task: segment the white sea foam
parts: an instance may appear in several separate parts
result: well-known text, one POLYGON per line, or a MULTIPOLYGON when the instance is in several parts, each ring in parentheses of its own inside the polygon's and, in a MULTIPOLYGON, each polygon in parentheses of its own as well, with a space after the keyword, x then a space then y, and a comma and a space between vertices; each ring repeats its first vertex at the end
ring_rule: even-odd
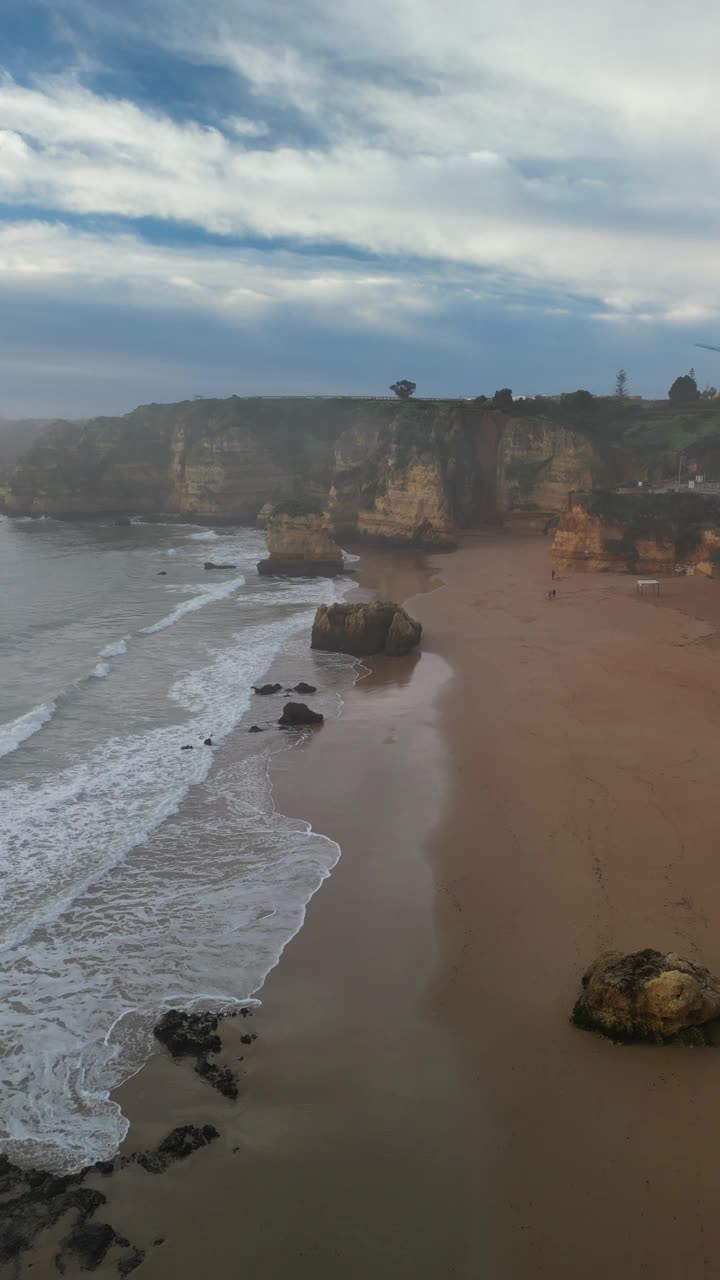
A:
POLYGON ((123 638, 106 646, 100 653, 99 658, 106 659, 125 655, 127 652, 127 638, 123 638))
POLYGON ((177 554, 177 548, 170 548, 165 552, 169 556, 176 556, 177 554))
POLYGON ((36 707, 13 721, 0 725, 0 757, 15 751, 21 744, 37 732, 47 723, 51 720, 57 709, 56 702, 47 702, 36 707))
POLYGON ((142 629, 142 634, 155 634, 173 625, 189 614, 194 612, 231 595, 245 584, 245 576, 239 576, 205 589, 202 593, 183 602, 179 605, 168 615, 153 624, 142 629))
MULTIPOLYGON (((217 754, 201 745, 205 735, 222 744, 250 705, 252 685, 273 669, 285 676, 307 661, 306 635, 317 602, 340 598, 348 584, 321 580, 287 583, 283 609, 264 614, 265 595, 249 589, 257 607, 256 616, 228 614, 237 634, 221 633, 221 648, 205 654, 202 664, 177 675, 169 691, 173 721, 103 740, 58 771, 7 786, 3 794, 3 831, 7 840, 0 871, 0 1031, 14 1052, 2 1058, 0 1148, 16 1159, 63 1171, 113 1155, 128 1123, 108 1093, 139 1068, 153 1050, 152 1026, 163 1006, 244 1001, 256 992, 303 921, 306 904, 339 857, 338 845, 275 812, 267 775, 266 738, 247 741, 250 757, 234 748, 217 754)), ((335 712, 337 681, 347 681, 352 660, 321 654, 312 659, 327 670, 316 703, 328 714, 335 712)), ((237 579, 206 590, 201 601, 220 600, 243 582, 237 579)), ((138 646, 132 655, 157 665, 156 646, 138 646)), ((168 651, 188 652, 182 630, 167 639, 168 651)))
POLYGON ((190 539, 194 541, 208 541, 218 539, 218 534, 212 530, 207 531, 202 531, 196 532, 190 535, 190 539))
POLYGON ((98 662, 96 665, 92 673, 93 677, 99 679, 103 679, 109 675, 111 669, 109 664, 105 662, 98 662))

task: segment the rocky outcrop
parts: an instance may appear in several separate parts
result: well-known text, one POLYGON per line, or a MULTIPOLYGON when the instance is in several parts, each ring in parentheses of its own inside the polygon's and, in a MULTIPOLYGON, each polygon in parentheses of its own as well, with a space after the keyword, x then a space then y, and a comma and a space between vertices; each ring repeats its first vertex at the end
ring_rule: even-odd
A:
POLYGON ((266 525, 266 541, 269 553, 268 558, 258 563, 258 571, 261 575, 280 576, 334 576, 345 572, 342 552, 334 540, 327 517, 323 512, 300 502, 291 500, 273 508, 266 525))
POLYGON ((720 575, 720 529, 703 529, 701 535, 700 540, 693 554, 690 558, 691 564, 686 566, 686 570, 691 568, 693 572, 708 577, 714 577, 720 575))
POLYGON ((277 723, 283 727, 291 727, 323 723, 324 717, 321 713, 313 711, 304 703, 287 702, 284 707, 282 714, 277 723))
MULTIPOLYGON (((705 968, 674 953, 663 954, 652 948, 629 954, 611 950, 601 955, 583 975, 581 992, 571 1018, 578 1027, 597 1031, 617 1041, 663 1043, 683 1036, 720 1015, 720 981, 705 968)), ((701 1035, 687 1037, 692 1041, 702 1041, 701 1035)))
POLYGON ((657 576, 676 572, 714 574, 720 564, 720 499, 691 493, 651 494, 640 491, 621 493, 596 490, 592 493, 573 494, 559 521, 552 545, 553 563, 558 570, 610 571, 657 576))
POLYGON ((208 1011, 191 1012, 170 1008, 154 1027, 154 1036, 168 1048, 173 1057, 178 1058, 189 1056, 195 1059, 195 1071, 225 1097, 235 1100, 239 1094, 239 1083, 237 1075, 231 1068, 210 1062, 207 1055, 219 1053, 223 1045, 217 1031, 221 1017, 208 1011))
POLYGON ((76 1270, 91 1270, 102 1262, 110 1249, 125 1250, 124 1255, 117 1257, 117 1271, 127 1275, 144 1258, 144 1251, 134 1246, 108 1223, 90 1221, 100 1207, 107 1204, 106 1194, 83 1184, 88 1175, 110 1176, 129 1165, 138 1165, 149 1173, 161 1174, 176 1161, 183 1160, 220 1137, 217 1129, 209 1123, 201 1126, 184 1125, 172 1130, 156 1149, 117 1157, 114 1161, 100 1162, 73 1174, 58 1175, 38 1169, 19 1167, 0 1154, 0 1198, 2 1205, 0 1224, 0 1267, 12 1269, 12 1275, 19 1274, 22 1257, 31 1250, 40 1234, 62 1223, 68 1231, 55 1256, 55 1267, 62 1274, 69 1263, 76 1270))
POLYGON ((401 606, 388 602, 374 602, 369 604, 344 604, 322 605, 317 610, 312 630, 311 648, 360 656, 384 653, 393 656, 404 656, 420 643, 422 625, 410 617, 401 606))

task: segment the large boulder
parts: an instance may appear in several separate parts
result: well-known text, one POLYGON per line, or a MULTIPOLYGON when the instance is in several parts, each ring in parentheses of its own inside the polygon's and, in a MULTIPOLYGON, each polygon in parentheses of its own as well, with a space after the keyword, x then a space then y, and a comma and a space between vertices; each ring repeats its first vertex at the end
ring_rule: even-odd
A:
POLYGON ((322 723, 324 719, 322 713, 316 712, 309 708, 305 703, 287 702, 284 707, 282 715, 277 722, 283 727, 322 723))
POLYGON ((258 563, 258 571, 261 575, 284 576, 334 576, 346 572, 341 549, 334 541, 326 514, 311 504, 288 501, 274 508, 266 521, 265 534, 269 557, 258 563))
POLYGON ((702 1042, 704 1038, 697 1028, 720 1015, 720 982, 706 968, 671 952, 664 954, 652 948, 628 954, 612 951, 601 954, 585 973, 582 980, 583 989, 574 1007, 572 1021, 580 1028, 597 1031, 616 1041, 663 1043, 678 1038, 702 1042))
POLYGON ((419 643, 422 631, 421 624, 409 616, 401 606, 390 602, 375 602, 368 604, 342 604, 322 605, 317 610, 312 630, 311 648, 360 656, 384 653, 393 656, 403 656, 419 643))

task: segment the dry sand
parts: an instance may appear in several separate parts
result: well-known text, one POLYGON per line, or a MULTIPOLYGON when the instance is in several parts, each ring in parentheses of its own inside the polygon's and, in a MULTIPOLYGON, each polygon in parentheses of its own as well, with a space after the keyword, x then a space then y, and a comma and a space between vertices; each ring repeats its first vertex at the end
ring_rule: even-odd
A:
POLYGON ((119 1093, 132 1125, 128 1148, 152 1145, 176 1123, 216 1123, 220 1141, 156 1179, 133 1168, 97 1184, 110 1193, 108 1219, 142 1246, 163 1235, 137 1274, 150 1278, 240 1274, 332 1280, 453 1276, 497 1280, 713 1276, 720 1256, 715 1164, 720 1137, 720 1049, 620 1048, 571 1027, 568 1020, 583 967, 604 946, 676 948, 720 971, 716 750, 720 727, 720 585, 697 579, 667 580, 660 601, 636 599, 628 576, 563 576, 551 605, 548 545, 544 540, 486 537, 434 562, 440 587, 414 556, 365 554, 361 582, 379 596, 411 600, 426 629, 420 660, 379 661, 349 695, 343 716, 279 759, 274 772, 277 806, 340 841, 344 854, 263 990, 255 1046, 241 1048, 242 1020, 225 1023, 226 1058, 245 1053, 243 1095, 235 1105, 218 1097, 186 1067, 159 1056, 119 1093))

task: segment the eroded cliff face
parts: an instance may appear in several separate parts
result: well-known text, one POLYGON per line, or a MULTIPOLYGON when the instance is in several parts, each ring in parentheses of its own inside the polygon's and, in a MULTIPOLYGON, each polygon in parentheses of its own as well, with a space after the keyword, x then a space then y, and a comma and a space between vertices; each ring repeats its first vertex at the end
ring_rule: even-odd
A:
POLYGON ((262 506, 291 497, 326 502, 334 470, 334 443, 362 406, 352 402, 335 401, 331 412, 327 403, 306 399, 273 401, 235 398, 142 406, 123 418, 99 418, 82 425, 57 423, 25 454, 0 491, 3 508, 11 514, 68 517, 171 513, 197 520, 253 522, 262 506))
POLYGON ((503 415, 460 403, 411 402, 396 407, 392 417, 383 423, 355 427, 341 436, 335 450, 335 475, 329 498, 329 512, 338 535, 447 550, 456 544, 459 529, 495 520, 496 451, 504 423, 503 415))
POLYGON ((597 481, 599 459, 583 437, 539 419, 511 419, 474 402, 325 400, 308 398, 231 399, 143 406, 123 418, 100 418, 82 425, 57 423, 28 451, 0 491, 3 508, 11 514, 68 517, 171 514, 196 521, 254 523, 262 511, 290 499, 326 505, 337 536, 441 548, 453 546, 459 529, 531 516, 544 520, 564 507, 568 491, 597 481))
POLYGON ((499 444, 497 459, 497 509, 510 524, 514 517, 548 516, 563 510, 570 492, 574 490, 584 491, 592 489, 602 465, 600 458, 587 439, 577 433, 536 418, 527 419, 509 418, 499 444))
POLYGON ((620 494, 599 492, 574 495, 566 511, 562 514, 553 540, 552 557, 555 568, 562 570, 629 573, 654 576, 671 574, 677 571, 715 576, 720 570, 720 501, 690 494, 620 494))

